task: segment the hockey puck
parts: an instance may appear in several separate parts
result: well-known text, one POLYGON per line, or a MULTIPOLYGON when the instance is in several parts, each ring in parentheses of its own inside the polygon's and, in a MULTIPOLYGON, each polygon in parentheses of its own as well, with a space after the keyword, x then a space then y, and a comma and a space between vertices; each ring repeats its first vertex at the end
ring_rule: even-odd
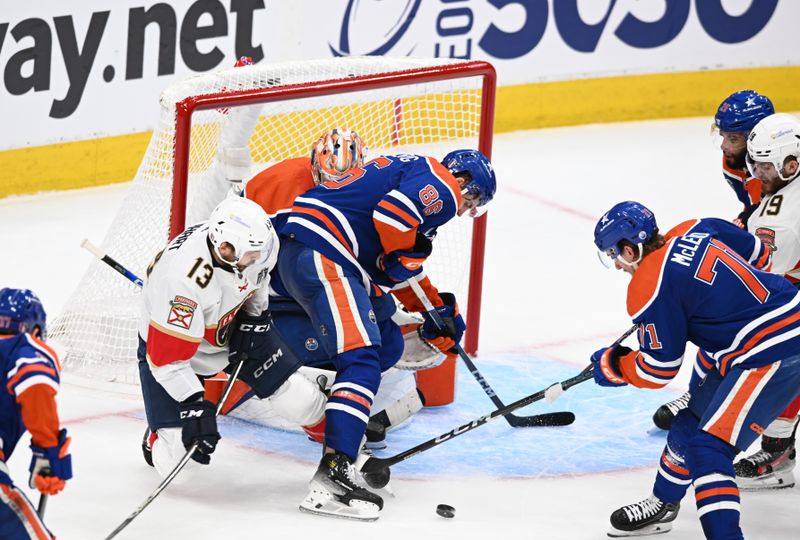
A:
POLYGON ((436 513, 440 516, 447 518, 453 518, 455 515, 455 508, 449 505, 443 504, 439 504, 436 509, 436 513))

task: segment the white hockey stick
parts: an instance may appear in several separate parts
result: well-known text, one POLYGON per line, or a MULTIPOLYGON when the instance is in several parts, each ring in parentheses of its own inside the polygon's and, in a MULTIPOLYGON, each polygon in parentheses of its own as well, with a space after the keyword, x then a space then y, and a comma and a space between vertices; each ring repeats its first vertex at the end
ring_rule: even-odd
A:
POLYGON ((143 288, 143 280, 130 271, 107 254, 87 239, 81 241, 81 246, 93 254, 99 259, 124 276, 136 285, 143 288))
MULTIPOLYGON (((191 458, 199 444, 195 442, 187 451, 181 460, 165 479, 162 482, 132 514, 127 518, 110 534, 104 540, 112 539, 137 517, 172 481, 185 466, 191 458)), ((233 383, 237 380, 244 361, 244 359, 238 362, 233 373, 229 378, 224 389, 221 397, 217 405, 216 414, 218 416, 225 402, 233 387, 233 383)))

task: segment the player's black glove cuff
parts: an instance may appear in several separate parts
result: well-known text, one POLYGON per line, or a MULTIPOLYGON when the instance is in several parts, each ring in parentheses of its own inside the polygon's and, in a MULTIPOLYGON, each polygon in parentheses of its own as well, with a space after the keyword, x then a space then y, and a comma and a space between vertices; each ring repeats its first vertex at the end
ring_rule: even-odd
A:
POLYGON ((423 253, 427 257, 431 255, 433 248, 432 241, 426 236, 418 232, 417 231, 415 238, 415 243, 412 251, 419 253, 423 253))
POLYGON ((191 402, 183 402, 179 404, 182 427, 182 442, 187 451, 195 442, 198 446, 191 458, 202 464, 210 464, 210 456, 214 451, 220 438, 217 428, 216 417, 216 405, 206 400, 191 402))
POLYGON ((610 352, 610 358, 613 368, 618 372, 620 372, 619 366, 619 362, 621 357, 625 356, 633 351, 632 349, 626 346, 622 345, 618 345, 610 352))
POLYGON ((266 336, 271 329, 271 316, 269 311, 265 311, 255 316, 239 312, 234 322, 229 343, 229 362, 234 363, 251 359, 261 359, 269 357, 273 352, 271 342, 266 336))

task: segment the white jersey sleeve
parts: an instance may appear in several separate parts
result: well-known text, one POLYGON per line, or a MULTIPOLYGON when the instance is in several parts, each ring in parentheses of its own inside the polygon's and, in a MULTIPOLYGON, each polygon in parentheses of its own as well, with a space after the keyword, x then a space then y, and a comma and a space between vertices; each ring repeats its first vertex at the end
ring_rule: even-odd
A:
POLYGON ((266 253, 263 259, 240 273, 231 267, 217 262, 210 250, 207 238, 207 225, 201 224, 189 228, 171 242, 162 252, 153 264, 143 291, 143 303, 139 331, 146 344, 146 359, 155 378, 175 400, 180 401, 203 389, 196 375, 211 376, 228 365, 227 351, 230 332, 236 314, 248 302, 253 302, 253 311, 266 307, 266 293, 262 289, 269 281, 269 272, 274 264, 274 258, 266 253))
POLYGON ((800 280, 800 236, 800 182, 794 180, 777 192, 763 199, 756 210, 750 217, 748 221, 748 230, 756 236, 773 250, 772 257, 772 273, 785 275, 794 281, 800 280))

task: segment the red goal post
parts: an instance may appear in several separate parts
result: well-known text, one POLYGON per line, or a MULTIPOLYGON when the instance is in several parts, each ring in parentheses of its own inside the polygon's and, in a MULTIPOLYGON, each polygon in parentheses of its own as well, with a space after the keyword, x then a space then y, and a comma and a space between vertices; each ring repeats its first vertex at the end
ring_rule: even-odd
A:
MULTIPOLYGON (((206 206, 204 176, 213 169, 225 132, 221 126, 238 111, 257 110, 256 121, 244 140, 252 159, 252 173, 284 159, 309 156, 311 143, 323 132, 335 127, 356 129, 369 146, 368 159, 380 154, 415 153, 441 158, 449 151, 460 148, 477 148, 491 158, 496 84, 496 72, 490 63, 479 61, 374 57, 346 57, 247 66, 198 75, 169 86, 161 95, 161 114, 144 158, 127 196, 100 247, 142 278, 154 254, 187 226, 187 215, 194 221, 206 218, 197 209, 206 206)), ((65 347, 64 364, 67 369, 87 377, 137 382, 136 354, 140 291, 102 263, 94 261, 49 332, 65 347)), ((455 219, 441 228, 426 270, 436 285, 456 293, 466 314, 465 350, 474 355, 478 346, 486 225, 486 215, 475 220, 455 219)))
MULTIPOLYGON (((491 159, 495 99, 496 95, 496 71, 490 63, 483 61, 471 61, 462 63, 412 69, 393 73, 379 73, 348 78, 254 89, 221 92, 187 97, 176 105, 175 160, 169 239, 173 238, 186 228, 186 210, 192 118, 193 113, 198 111, 257 104, 335 94, 400 86, 416 83, 437 81, 474 76, 482 77, 482 93, 478 150, 491 159)), ((467 326, 464 350, 470 354, 476 354, 479 341, 481 294, 483 275, 486 226, 486 214, 474 220, 469 271, 467 326)))

